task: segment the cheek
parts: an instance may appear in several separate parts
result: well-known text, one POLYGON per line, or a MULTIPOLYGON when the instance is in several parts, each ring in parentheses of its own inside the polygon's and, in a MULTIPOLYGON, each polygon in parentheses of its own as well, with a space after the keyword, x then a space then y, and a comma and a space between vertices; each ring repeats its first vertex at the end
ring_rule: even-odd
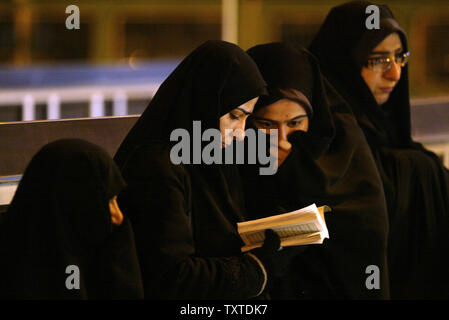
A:
POLYGON ((247 117, 243 119, 242 120, 241 125, 241 129, 245 130, 247 122, 247 117))
POLYGON ((240 136, 244 135, 245 127, 246 123, 245 119, 234 120, 230 119, 223 119, 221 120, 220 121, 220 131, 223 138, 228 137, 236 136, 240 136))
POLYGON ((223 136, 225 134, 225 130, 227 129, 231 129, 230 126, 230 121, 226 118, 222 118, 224 119, 220 119, 220 131, 223 136))
POLYGON ((378 81, 378 75, 374 73, 370 70, 365 68, 363 68, 361 74, 362 77, 365 82, 369 88, 372 93, 374 94, 378 81))
POLYGON ((246 124, 246 120, 245 118, 241 118, 237 120, 232 122, 230 125, 230 129, 235 130, 240 130, 244 132, 245 130, 246 124))
POLYGON ((309 121, 307 117, 301 124, 299 130, 307 132, 309 128, 309 121))

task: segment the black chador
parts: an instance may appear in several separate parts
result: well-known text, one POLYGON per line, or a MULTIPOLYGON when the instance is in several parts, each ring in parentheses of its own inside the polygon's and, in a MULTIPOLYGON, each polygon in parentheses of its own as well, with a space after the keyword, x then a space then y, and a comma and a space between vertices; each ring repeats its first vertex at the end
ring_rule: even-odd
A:
POLYGON ((248 211, 252 218, 295 210, 314 203, 318 206, 329 205, 333 210, 325 216, 331 239, 326 239, 322 245, 311 245, 294 259, 287 275, 276 282, 269 293, 273 299, 384 299, 389 297, 388 276, 386 257, 388 223, 382 184, 366 140, 349 108, 333 90, 323 80, 316 59, 304 49, 281 43, 254 46, 247 53, 254 59, 268 85, 269 96, 259 100, 255 107, 255 112, 281 99, 295 100, 308 111, 309 123, 308 132, 294 131, 287 137, 292 146, 291 151, 274 176, 262 176, 250 165, 241 168, 248 211), (370 290, 366 286, 366 268, 370 265, 378 265, 378 290, 370 290))
POLYGON ((143 288, 131 224, 126 217, 120 225, 112 224, 109 202, 124 188, 125 184, 119 170, 111 157, 100 147, 83 140, 70 139, 53 142, 45 146, 35 155, 26 169, 0 228, 0 272, 2 276, 0 280, 0 298, 5 299, 136 299, 143 298, 143 288))
POLYGON ((400 78, 386 102, 379 105, 361 75, 361 70, 372 50, 388 36, 395 32, 399 35, 404 51, 407 51, 407 39, 388 7, 379 5, 380 13, 380 29, 367 30, 365 23, 367 15, 364 10, 373 3, 362 1, 354 1, 332 9, 309 48, 318 58, 324 74, 348 103, 365 135, 373 153, 379 173, 382 179, 387 202, 390 225, 389 240, 389 263, 391 298, 449 298, 448 260, 449 240, 448 224, 449 212, 449 174, 437 156, 411 139, 410 101, 408 87, 408 67, 403 65, 400 78))
POLYGON ((237 46, 223 41, 207 41, 186 57, 164 82, 149 105, 118 150, 115 159, 121 169, 128 186, 119 198, 119 204, 124 207, 124 213, 129 215, 135 227, 136 240, 142 271, 146 298, 157 299, 197 298, 202 299, 249 298, 258 294, 264 283, 264 276, 258 264, 246 255, 242 255, 240 249, 243 243, 236 230, 236 223, 244 219, 241 186, 237 170, 233 165, 209 164, 173 164, 170 157, 172 143, 169 136, 174 129, 183 128, 193 137, 193 121, 201 121, 202 130, 212 128, 218 130, 220 117, 241 105, 265 92, 265 83, 256 66, 249 56, 237 46))

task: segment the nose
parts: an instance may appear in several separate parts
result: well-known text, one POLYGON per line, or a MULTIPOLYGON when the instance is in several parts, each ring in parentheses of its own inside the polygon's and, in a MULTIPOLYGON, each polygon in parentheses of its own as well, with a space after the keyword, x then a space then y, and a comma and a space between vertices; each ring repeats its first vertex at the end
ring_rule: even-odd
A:
POLYGON ((289 141, 288 140, 288 135, 289 135, 291 130, 285 124, 278 126, 278 136, 279 146, 283 146, 287 149, 289 149, 291 145, 289 141))
POLYGON ((233 132, 233 136, 239 141, 240 141, 244 140, 245 134, 245 129, 246 121, 244 120, 242 121, 240 121, 238 125, 234 128, 233 132))
POLYGON ((280 125, 278 128, 278 138, 281 142, 282 140, 287 141, 288 133, 288 128, 284 125, 280 125))
POLYGON ((392 81, 399 81, 401 74, 401 66, 394 61, 393 60, 391 68, 384 72, 384 78, 385 78, 392 81))
POLYGON ((280 154, 284 154, 285 156, 285 152, 289 153, 291 149, 292 145, 291 144, 287 139, 290 132, 289 128, 284 124, 278 127, 278 149, 284 151, 284 153, 281 152, 280 154))

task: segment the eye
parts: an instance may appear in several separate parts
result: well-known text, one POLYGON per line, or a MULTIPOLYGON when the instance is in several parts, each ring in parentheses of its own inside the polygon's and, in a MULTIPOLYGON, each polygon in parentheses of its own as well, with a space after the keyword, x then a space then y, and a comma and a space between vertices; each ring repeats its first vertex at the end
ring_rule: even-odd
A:
POLYGON ((241 117, 238 115, 236 115, 232 113, 230 113, 230 118, 233 120, 237 120, 241 117))
POLYGON ((259 127, 264 128, 271 128, 273 125, 273 123, 269 121, 261 120, 255 120, 255 122, 259 127))
POLYGON ((288 127, 292 128, 297 127, 301 125, 303 123, 304 119, 297 119, 299 120, 295 120, 288 122, 288 127))
POLYGON ((387 62, 388 60, 388 58, 382 57, 373 57, 368 59, 368 63, 374 66, 377 65, 383 64, 387 62))
POLYGON ((401 66, 405 66, 407 64, 408 60, 408 58, 410 54, 409 52, 402 52, 400 53, 396 53, 395 55, 395 59, 396 63, 400 64, 401 66))

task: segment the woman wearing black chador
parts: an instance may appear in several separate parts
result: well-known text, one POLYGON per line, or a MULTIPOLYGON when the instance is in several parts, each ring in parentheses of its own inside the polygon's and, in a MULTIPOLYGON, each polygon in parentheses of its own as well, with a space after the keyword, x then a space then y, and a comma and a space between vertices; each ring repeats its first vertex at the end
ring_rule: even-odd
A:
POLYGON ((271 43, 253 47, 246 52, 254 59, 267 83, 268 96, 260 98, 250 118, 251 125, 259 129, 278 129, 278 169, 275 175, 260 176, 256 165, 241 166, 248 213, 252 219, 298 209, 314 203, 318 206, 329 205, 333 210, 325 215, 330 237, 321 244, 288 248, 294 257, 289 265, 283 266, 289 271, 271 284, 269 292, 272 299, 389 299, 387 257, 387 240, 388 224, 385 199, 381 181, 373 158, 365 138, 349 108, 335 92, 324 82, 316 60, 307 50, 282 43, 271 43), (371 265, 379 266, 377 289, 373 290, 366 282, 368 275, 365 270, 371 265))
POLYGON ((449 174, 436 155, 411 139, 410 101, 408 90, 408 73, 407 69, 408 53, 406 36, 395 20, 392 13, 387 6, 379 5, 380 15, 379 29, 367 29, 366 21, 370 14, 365 13, 368 6, 374 4, 364 1, 354 1, 336 7, 332 9, 311 44, 310 49, 318 58, 324 74, 346 100, 350 106, 371 147, 383 184, 387 202, 390 225, 389 238, 389 269, 391 297, 395 299, 449 298, 448 256, 449 244, 448 220, 449 216, 449 174))
POLYGON ((50 143, 42 148, 33 158, 26 169, 9 208, 0 226, 0 299, 143 299, 143 288, 132 227, 127 217, 123 215, 115 199, 125 185, 119 170, 111 157, 101 147, 80 139, 64 139, 50 143))
MULTIPOLYGON (((195 121, 201 121, 201 129, 222 134, 219 155, 235 139, 241 140, 246 120, 259 96, 266 93, 265 83, 253 60, 236 45, 221 41, 207 41, 186 57, 164 82, 149 105, 118 150, 115 159, 121 169, 128 186, 117 200, 135 226, 136 244, 140 260, 146 298, 157 299, 242 299, 261 296, 282 253, 279 249, 279 237, 273 232, 268 234, 263 247, 245 254, 240 253, 243 242, 237 232, 236 223, 243 220, 245 216, 241 187, 237 168, 232 164, 226 165, 215 162, 208 164, 203 161, 174 161, 171 153, 176 143, 169 138, 175 130, 188 132, 193 144, 202 142, 195 140, 195 121)), ((202 156, 188 146, 190 157, 202 156)))

